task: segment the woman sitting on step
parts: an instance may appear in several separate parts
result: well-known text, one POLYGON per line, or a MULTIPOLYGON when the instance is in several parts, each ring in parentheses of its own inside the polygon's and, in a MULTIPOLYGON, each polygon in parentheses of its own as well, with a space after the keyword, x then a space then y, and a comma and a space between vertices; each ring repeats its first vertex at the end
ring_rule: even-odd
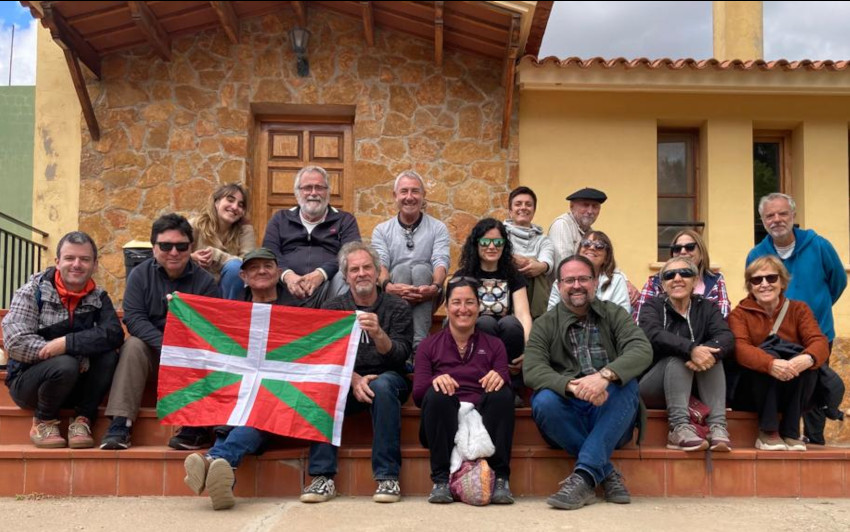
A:
POLYGON ((817 379, 817 370, 829 356, 829 344, 811 310, 804 302, 786 299, 784 294, 790 280, 790 275, 780 259, 772 255, 767 255, 753 261, 745 270, 745 283, 749 295, 739 303, 729 316, 729 324, 735 336, 735 356, 738 364, 743 367, 733 403, 736 409, 754 410, 758 413, 759 434, 754 447, 763 450, 785 450, 806 451, 806 445, 800 438, 800 420, 811 399, 817 379), (766 343, 773 338, 772 347, 766 343))
POLYGON ((694 263, 686 257, 675 257, 668 260, 660 271, 662 294, 645 302, 640 314, 639 325, 646 334, 653 347, 653 364, 640 381, 641 397, 648 408, 667 408, 669 430, 667 448, 689 451, 710 449, 716 451, 729 451, 731 447, 725 416, 725 377, 721 360, 732 352, 734 339, 718 307, 707 299, 692 292, 699 271, 694 263), (699 435, 689 421, 689 405, 694 379, 701 399, 711 410, 706 420, 709 427, 708 440, 699 435))

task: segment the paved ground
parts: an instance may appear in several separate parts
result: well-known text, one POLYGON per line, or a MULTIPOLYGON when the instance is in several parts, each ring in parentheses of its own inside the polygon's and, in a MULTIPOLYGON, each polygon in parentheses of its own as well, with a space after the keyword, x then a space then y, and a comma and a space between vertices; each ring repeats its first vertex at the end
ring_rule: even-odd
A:
POLYGON ((331 502, 317 505, 304 505, 293 499, 244 499, 233 510, 213 512, 206 498, 77 498, 29 500, 0 499, 0 529, 17 532, 42 531, 166 531, 299 531, 303 530, 400 532, 409 530, 511 531, 525 530, 532 531, 564 530, 569 531, 670 531, 697 530, 701 532, 778 531, 850 531, 850 499, 670 499, 640 498, 627 506, 600 503, 574 512, 551 510, 542 499, 526 498, 512 506, 476 508, 459 503, 446 506, 429 505, 422 497, 411 497, 398 504, 379 505, 366 498, 341 497, 331 502))

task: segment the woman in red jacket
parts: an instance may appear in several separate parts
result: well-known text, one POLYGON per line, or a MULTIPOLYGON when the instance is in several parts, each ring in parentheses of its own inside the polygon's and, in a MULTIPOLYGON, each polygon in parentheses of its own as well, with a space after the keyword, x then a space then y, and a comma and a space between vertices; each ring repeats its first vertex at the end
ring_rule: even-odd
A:
POLYGON ((735 396, 735 403, 754 403, 759 420, 759 434, 754 447, 763 450, 806 450, 805 443, 800 440, 800 419, 811 398, 817 378, 817 369, 829 356, 828 341, 820 330, 812 312, 805 302, 785 299, 784 294, 791 277, 778 257, 768 254, 755 260, 746 268, 745 281, 749 294, 729 315, 729 325, 735 337, 736 357, 738 364, 744 368, 735 396), (777 334, 781 339, 797 345, 799 353, 781 357, 780 350, 770 354, 762 345, 778 321, 779 325, 777 334))

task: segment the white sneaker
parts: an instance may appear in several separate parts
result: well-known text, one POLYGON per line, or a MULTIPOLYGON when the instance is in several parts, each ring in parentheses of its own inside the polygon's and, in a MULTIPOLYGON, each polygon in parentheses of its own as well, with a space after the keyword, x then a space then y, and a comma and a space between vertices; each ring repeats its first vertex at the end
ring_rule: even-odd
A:
POLYGON ((300 497, 300 501, 306 503, 318 503, 327 501, 333 498, 336 494, 334 480, 323 476, 318 476, 313 478, 312 484, 306 487, 300 497))

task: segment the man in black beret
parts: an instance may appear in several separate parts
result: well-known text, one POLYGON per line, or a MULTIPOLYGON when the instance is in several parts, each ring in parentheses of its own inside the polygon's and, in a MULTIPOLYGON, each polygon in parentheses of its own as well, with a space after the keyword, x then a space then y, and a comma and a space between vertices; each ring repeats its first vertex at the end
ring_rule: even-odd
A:
POLYGON ((561 260, 576 253, 577 247, 584 235, 592 229, 591 225, 596 221, 601 209, 601 204, 607 200, 606 193, 593 188, 583 188, 571 194, 566 198, 570 203, 570 211, 556 218, 550 227, 548 235, 554 245, 556 254, 555 263, 559 264, 561 260))

